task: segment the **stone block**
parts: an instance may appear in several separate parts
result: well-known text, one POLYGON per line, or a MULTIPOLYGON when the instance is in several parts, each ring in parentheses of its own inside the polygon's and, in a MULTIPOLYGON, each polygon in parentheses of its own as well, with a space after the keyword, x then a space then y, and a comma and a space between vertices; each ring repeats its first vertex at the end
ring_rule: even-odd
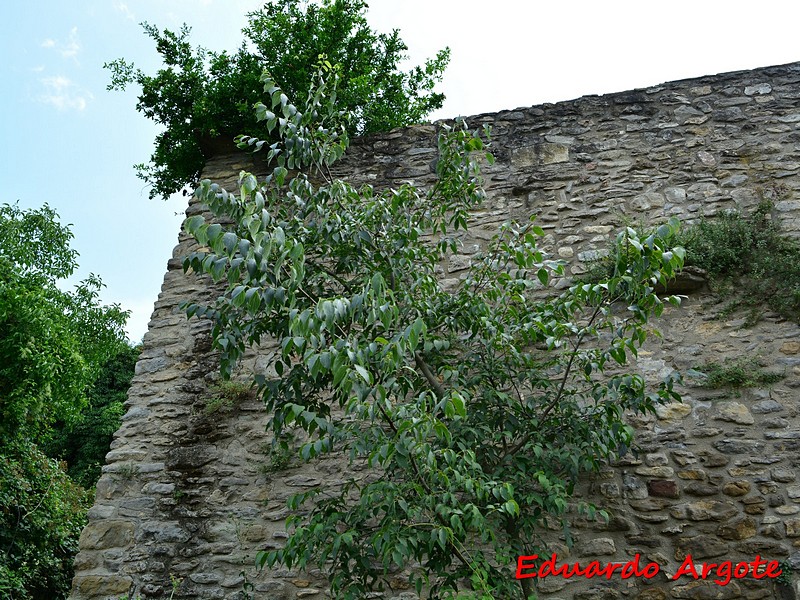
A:
POLYGON ((120 548, 128 546, 132 542, 134 535, 134 524, 128 521, 116 520, 103 520, 91 522, 84 530, 81 535, 79 545, 82 550, 93 550, 111 548, 120 548))
POLYGON ((73 587, 74 595, 71 597, 75 600, 80 600, 87 599, 92 600, 102 597, 118 597, 126 594, 130 591, 133 581, 130 577, 119 575, 79 575, 74 578, 73 587))
POLYGON ((659 419, 664 420, 680 420, 692 413, 692 407, 687 404, 676 402, 665 404, 666 405, 660 405, 656 407, 656 413, 659 419))
POLYGON ((787 537, 795 538, 800 536, 800 519, 790 519, 785 521, 786 529, 786 533, 787 537))
POLYGON ((741 424, 750 425, 754 424, 754 419, 748 408, 745 405, 738 402, 722 402, 717 405, 717 411, 713 419, 741 424))
POLYGON ((750 517, 741 517, 723 524, 718 528, 717 533, 721 538, 728 540, 741 540, 750 538, 756 535, 756 522, 750 517))
POLYGON ((652 480, 648 482, 648 491, 651 496, 671 498, 678 498, 680 495, 680 490, 676 481, 672 480, 652 480))
POLYGON ((751 483, 747 481, 741 480, 739 481, 734 481, 724 484, 722 490, 724 494, 734 497, 744 496, 749 493, 751 487, 751 483))

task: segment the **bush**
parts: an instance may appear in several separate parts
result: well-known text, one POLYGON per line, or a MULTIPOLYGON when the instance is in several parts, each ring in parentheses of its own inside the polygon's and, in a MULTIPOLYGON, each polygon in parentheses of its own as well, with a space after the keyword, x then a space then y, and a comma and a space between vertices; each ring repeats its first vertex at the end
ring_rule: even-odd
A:
POLYGON ((707 363, 696 369, 706 375, 704 386, 712 389, 753 387, 773 384, 784 378, 781 374, 765 371, 757 359, 747 358, 742 358, 734 360, 728 359, 722 363, 712 362, 707 363))
POLYGON ((700 267, 708 272, 714 290, 721 294, 735 296, 734 305, 755 309, 765 304, 774 311, 786 318, 797 321, 800 317, 800 244, 780 233, 779 225, 771 216, 773 204, 764 200, 750 216, 734 211, 726 212, 712 219, 705 219, 678 235, 676 242, 686 248, 686 264, 700 267))
POLYGON ((125 411, 124 404, 140 351, 140 347, 131 347, 123 344, 117 354, 106 361, 97 380, 91 385, 87 393, 88 404, 76 421, 71 423, 61 422, 54 427, 51 439, 45 445, 44 450, 50 456, 65 462, 67 466, 67 472, 73 480, 87 489, 92 489, 99 478, 113 435, 120 426, 121 418, 125 411))
MULTIPOLYGON (((750 309, 750 321, 757 320, 761 308, 765 305, 785 318, 800 322, 800 245, 794 240, 782 234, 778 223, 772 217, 773 203, 767 200, 760 203, 756 210, 748 215, 735 211, 724 212, 713 218, 706 218, 674 235, 670 243, 685 248, 685 266, 699 267, 707 273, 712 289, 718 296, 732 299, 725 312, 741 307, 750 309)), ((623 233, 612 244, 607 255, 593 262, 579 281, 596 283, 625 269, 632 251, 627 235, 623 233)))
MULTIPOLYGON (((68 246, 73 233, 58 222, 58 215, 47 206, 33 210, 20 210, 16 205, 0 205, 0 597, 18 600, 51 600, 65 597, 72 577, 72 561, 88 504, 85 491, 69 478, 57 462, 46 457, 41 448, 51 440, 54 424, 71 426, 80 422, 87 403, 87 392, 110 360, 126 347, 123 329, 128 314, 117 306, 102 306, 97 295, 103 283, 93 275, 69 292, 59 289, 57 281, 69 277, 75 269, 77 253, 68 246)), ((84 441, 99 442, 91 432, 84 441)), ((93 451, 104 454, 108 446, 93 451)))

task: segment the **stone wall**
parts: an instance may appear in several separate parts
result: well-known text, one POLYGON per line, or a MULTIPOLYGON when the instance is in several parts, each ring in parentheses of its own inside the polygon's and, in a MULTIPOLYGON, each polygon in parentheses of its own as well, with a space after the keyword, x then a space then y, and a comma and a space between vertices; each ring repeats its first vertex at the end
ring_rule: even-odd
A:
MULTIPOLYGON (((171 259, 130 392, 126 415, 111 447, 76 562, 72 600, 104 600, 129 594, 148 599, 169 597, 171 577, 182 580, 174 598, 215 599, 253 598, 276 599, 327 597, 318 573, 253 569, 254 552, 282 544, 287 496, 316 485, 335 485, 343 476, 343 463, 335 457, 300 467, 270 453, 259 401, 216 388, 218 378, 206 323, 186 320, 177 307, 181 301, 209 297, 215 292, 205 281, 183 275, 179 259, 193 249, 183 233, 171 259)), ((698 561, 787 559, 800 570, 800 327, 769 313, 752 328, 740 314, 719 318, 720 308, 706 289, 689 297, 681 309, 669 311, 659 325, 665 336, 643 352, 637 366, 651 381, 672 368, 685 372, 710 360, 752 356, 783 378, 776 384, 733 392, 703 388, 702 379, 687 377, 683 403, 661 407, 656 417, 636 419, 641 453, 584 482, 581 493, 613 512, 609 524, 575 522, 576 544, 569 550, 553 537, 560 562, 624 562, 637 554, 660 565, 661 573, 652 579, 545 578, 539 588, 541 597, 581 600, 618 599, 793 598, 790 588, 745 578, 720 587, 711 581, 669 580, 688 553, 698 561)), ((788 233, 800 237, 800 63, 663 84, 657 87, 471 117, 470 126, 492 125, 495 164, 484 168, 489 201, 474 217, 472 235, 444 268, 443 278, 458 279, 474 254, 503 221, 535 214, 547 233, 545 248, 569 263, 568 274, 579 274, 605 249, 609 235, 624 222, 651 224, 673 215, 687 223, 732 208, 748 211, 765 198, 775 200, 774 216, 788 233)), ((383 188, 410 180, 421 186, 432 180, 436 157, 435 126, 419 126, 355 141, 336 174, 383 188)), ((232 187, 239 168, 254 168, 250 158, 242 154, 210 160, 204 175, 232 187)), ((263 364, 269 347, 245 361, 240 377, 263 364)), ((397 597, 409 597, 399 577, 397 597)))

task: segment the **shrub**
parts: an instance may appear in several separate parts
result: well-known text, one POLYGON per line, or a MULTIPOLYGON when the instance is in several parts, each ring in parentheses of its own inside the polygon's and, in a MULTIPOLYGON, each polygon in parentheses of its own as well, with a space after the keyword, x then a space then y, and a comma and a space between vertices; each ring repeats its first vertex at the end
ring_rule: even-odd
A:
MULTIPOLYGON (((669 279, 682 263, 682 251, 666 245, 678 226, 674 219, 646 237, 626 229, 630 255, 625 269, 597 285, 576 285, 544 301, 538 291, 564 272, 561 264, 548 260, 536 246, 544 231, 533 222, 504 224, 454 289, 444 289, 437 267, 458 251, 458 240, 484 196, 478 160, 488 160, 485 132, 471 132, 463 122, 440 127, 436 181, 425 191, 408 184, 382 191, 332 178, 328 167, 345 152, 348 140, 334 103, 336 74, 323 62, 308 104, 295 106, 265 74, 266 104, 257 105, 257 113, 281 139, 266 146, 264 140, 242 137, 241 145, 264 148, 274 168, 261 184, 253 174, 241 172, 236 194, 204 180, 195 193, 218 220, 210 223, 200 214, 187 219, 185 227, 202 248, 184 258, 184 268, 228 284, 212 305, 186 304, 187 315, 212 319, 213 347, 220 351, 222 372, 227 377, 245 348, 273 335, 279 349, 254 377, 269 414, 268 430, 278 441, 286 431, 300 434, 299 457, 306 461, 339 451, 360 467, 372 467, 368 476, 355 475, 341 486, 305 490, 290 500, 289 537, 282 548, 260 553, 260 565, 325 570, 335 598, 356 600, 387 589, 396 571, 411 568, 411 584, 431 598, 445 598, 469 580, 482 597, 529 598, 532 582, 512 579, 515 556, 534 553, 543 523, 563 521, 577 477, 628 451, 634 431, 624 421, 625 411, 652 412, 657 404, 677 398, 671 376, 654 389, 623 367, 647 338, 650 318, 665 308, 650 282, 669 279), (624 317, 610 308, 624 296, 624 317)), ((595 507, 585 507, 590 519, 596 519, 595 507)))
POLYGON ((725 212, 712 219, 704 219, 677 236, 676 242, 686 248, 686 264, 700 267, 707 271, 711 279, 712 289, 725 296, 733 296, 734 304, 754 309, 765 304, 774 311, 787 318, 797 321, 800 317, 800 244, 780 233, 779 224, 771 216, 773 204, 764 200, 750 216, 736 211, 725 212))
POLYGON ((97 379, 92 383, 87 392, 87 406, 73 422, 59 422, 54 427, 50 438, 43 446, 44 451, 50 456, 65 462, 67 466, 67 472, 73 480, 87 489, 92 489, 99 478, 113 435, 120 426, 128 389, 134 373, 134 368, 140 352, 140 347, 121 345, 118 352, 104 363, 97 379))
MULTIPOLYGON (((740 307, 750 309, 748 324, 758 320, 760 311, 765 305, 783 317, 796 321, 800 321, 800 244, 780 232, 779 224, 772 217, 773 205, 771 201, 764 201, 749 215, 736 211, 726 211, 713 218, 705 218, 675 234, 670 243, 685 249, 685 266, 696 266, 706 271, 713 291, 719 296, 731 300, 725 313, 740 307)), ((579 280, 588 283, 596 283, 625 269, 632 249, 624 233, 612 243, 607 255, 593 262, 579 280)), ((650 232, 645 231, 641 236, 647 236, 650 232)))
POLYGON ((769 385, 781 380, 783 376, 777 373, 765 371, 757 359, 749 358, 741 358, 737 359, 726 359, 723 363, 713 362, 706 363, 697 369, 706 375, 704 386, 714 389, 725 388, 742 388, 769 385))

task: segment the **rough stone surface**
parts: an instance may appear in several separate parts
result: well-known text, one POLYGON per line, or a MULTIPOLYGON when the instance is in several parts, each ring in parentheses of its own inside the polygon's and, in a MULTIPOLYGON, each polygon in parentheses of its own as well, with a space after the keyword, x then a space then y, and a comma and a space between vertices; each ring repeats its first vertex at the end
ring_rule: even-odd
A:
MULTIPOLYGON (((114 600, 124 595, 154 600, 170 594, 170 576, 182 579, 174 600, 240 599, 245 579, 254 586, 252 597, 278 600, 328 597, 320 573, 253 568, 255 552, 280 546, 286 538, 287 497, 319 485, 335 487, 351 475, 336 457, 305 465, 282 464, 270 454, 261 407, 252 397, 227 406, 212 402, 218 375, 207 322, 186 320, 178 308, 179 302, 213 299, 216 290, 207 281, 183 274, 180 259, 196 247, 181 233, 155 307, 126 406, 128 412, 113 442, 81 542, 71 600, 114 600)), ((719 319, 706 289, 691 293, 680 309, 668 308, 658 325, 663 334, 640 353, 640 371, 651 385, 672 368, 685 372, 708 361, 755 355, 785 377, 772 387, 731 393, 705 389, 687 377, 682 402, 659 408, 653 417, 635 419, 640 458, 626 457, 595 480, 580 482, 578 494, 610 512, 610 523, 575 524, 572 556, 554 532, 551 538, 562 562, 625 562, 637 555, 662 567, 655 579, 554 579, 540 590, 540 597, 567 600, 612 598, 673 599, 749 599, 783 597, 771 581, 737 580, 724 587, 707 580, 671 579, 683 560, 734 561, 800 559, 800 486, 797 482, 800 441, 800 344, 800 328, 768 313, 752 328, 743 329, 746 314, 719 319)), ((779 187, 784 191, 775 211, 784 232, 800 238, 800 63, 663 84, 652 88, 471 117, 470 126, 491 125, 496 164, 484 166, 488 203, 473 215, 472 237, 462 240, 462 252, 443 268, 443 279, 455 281, 501 222, 535 215, 546 233, 543 249, 565 259, 567 278, 587 271, 588 261, 603 254, 609 237, 624 223, 657 223, 672 215, 689 224, 729 209, 750 210, 779 187)), ((334 173, 355 183, 394 187, 410 179, 422 187, 433 181, 436 126, 425 125, 356 140, 334 173)), ((244 154, 210 159, 203 175, 233 190, 239 169, 263 170, 244 154)), ((268 343, 244 361, 238 377, 246 381, 273 349, 268 343)), ((382 598, 414 598, 398 574, 396 591, 382 598)), ((203 212, 193 203, 186 215, 203 212)))

